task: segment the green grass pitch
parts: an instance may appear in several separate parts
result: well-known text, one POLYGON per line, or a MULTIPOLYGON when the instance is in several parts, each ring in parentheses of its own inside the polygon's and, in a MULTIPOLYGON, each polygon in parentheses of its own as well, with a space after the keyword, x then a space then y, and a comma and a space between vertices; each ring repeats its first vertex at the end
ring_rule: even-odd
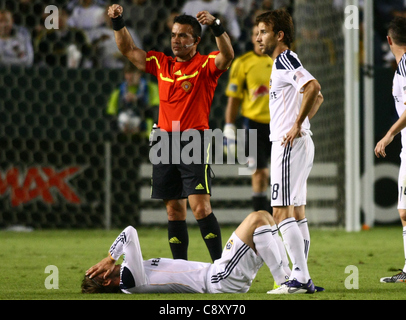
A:
MULTIPOLYGON (((395 274, 404 264, 402 232, 401 225, 391 227, 375 227, 370 230, 347 234, 344 230, 311 228, 311 239, 310 255, 308 264, 314 283, 324 287, 327 291, 310 295, 270 296, 265 293, 273 287, 273 279, 266 265, 260 270, 249 292, 245 294, 139 294, 135 295, 113 294, 86 295, 80 293, 80 283, 86 269, 106 256, 109 247, 121 230, 106 231, 102 230, 67 230, 35 231, 27 233, 0 231, 0 300, 112 300, 161 300, 163 304, 171 300, 328 300, 406 300, 406 284, 383 284, 378 281, 381 277, 395 274), (45 273, 45 269, 49 264, 58 267, 58 289, 47 289, 44 282, 51 273, 45 273), (355 285, 354 279, 346 277, 355 277, 357 273, 345 271, 347 266, 355 266, 358 273, 358 288, 348 289, 345 284, 355 285)), ((143 253, 145 259, 157 257, 171 257, 165 228, 143 228, 138 229, 143 253)), ((190 242, 189 259, 209 262, 210 258, 199 231, 196 227, 189 227, 190 242)), ((235 227, 222 227, 223 244, 227 241, 235 227)))

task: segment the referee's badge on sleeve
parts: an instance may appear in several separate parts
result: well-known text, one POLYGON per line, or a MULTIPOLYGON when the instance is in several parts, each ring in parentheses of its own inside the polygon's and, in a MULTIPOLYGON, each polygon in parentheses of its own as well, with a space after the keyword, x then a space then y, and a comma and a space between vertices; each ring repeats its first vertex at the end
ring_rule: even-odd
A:
POLYGON ((236 92, 238 91, 238 85, 236 84, 231 83, 230 85, 229 83, 229 88, 228 86, 229 91, 236 92))

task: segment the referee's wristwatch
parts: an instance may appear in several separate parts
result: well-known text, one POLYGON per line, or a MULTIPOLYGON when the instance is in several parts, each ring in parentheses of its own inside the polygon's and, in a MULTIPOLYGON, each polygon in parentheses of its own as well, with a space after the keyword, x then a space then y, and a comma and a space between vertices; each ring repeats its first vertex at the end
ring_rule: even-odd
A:
POLYGON ((225 30, 222 25, 220 19, 216 18, 212 24, 210 26, 211 30, 212 30, 215 37, 219 37, 221 35, 225 32, 225 30))

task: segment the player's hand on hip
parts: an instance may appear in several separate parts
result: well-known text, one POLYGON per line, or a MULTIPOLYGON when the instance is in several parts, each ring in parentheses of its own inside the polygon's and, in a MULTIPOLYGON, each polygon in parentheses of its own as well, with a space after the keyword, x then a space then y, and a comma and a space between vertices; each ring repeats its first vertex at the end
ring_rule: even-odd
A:
POLYGON ((301 137, 301 127, 299 126, 293 126, 288 133, 285 134, 282 139, 281 144, 282 145, 287 146, 290 144, 292 147, 293 145, 294 138, 301 137))
POLYGON ((116 18, 122 14, 123 12, 123 7, 117 4, 112 4, 114 5, 109 6, 108 11, 108 16, 111 18, 116 18))
POLYGON ((216 18, 207 11, 201 11, 197 13, 196 17, 199 23, 203 25, 209 25, 213 24, 216 18))

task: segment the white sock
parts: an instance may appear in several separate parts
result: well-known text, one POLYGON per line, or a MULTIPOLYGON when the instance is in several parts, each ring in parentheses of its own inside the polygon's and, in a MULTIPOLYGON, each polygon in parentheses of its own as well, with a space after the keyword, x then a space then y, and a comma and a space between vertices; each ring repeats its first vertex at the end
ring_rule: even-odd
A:
POLYGON ((403 238, 404 248, 405 260, 405 264, 403 270, 403 272, 406 272, 406 226, 404 227, 403 228, 403 238))
POLYGON ((308 260, 308 256, 310 247, 310 235, 309 231, 307 218, 304 218, 304 219, 297 221, 297 223, 298 225, 304 240, 304 250, 306 261, 308 260))
POLYGON ((285 246, 283 243, 282 239, 279 234, 278 229, 276 225, 272 225, 271 228, 273 237, 276 242, 277 245, 282 259, 283 267, 288 276, 290 276, 291 272, 289 261, 286 250, 285 246))
POLYGON ((279 285, 286 281, 286 277, 288 276, 283 268, 282 259, 280 255, 278 247, 272 235, 272 231, 270 225, 265 225, 255 229, 253 236, 253 241, 255 245, 256 250, 258 254, 264 261, 267 266, 268 266, 275 281, 279 285))
POLYGON ((292 217, 284 220, 278 225, 280 231, 290 258, 292 262, 292 272, 290 276, 290 280, 295 279, 302 283, 307 283, 310 277, 304 253, 304 246, 303 237, 297 224, 296 220, 292 217))

